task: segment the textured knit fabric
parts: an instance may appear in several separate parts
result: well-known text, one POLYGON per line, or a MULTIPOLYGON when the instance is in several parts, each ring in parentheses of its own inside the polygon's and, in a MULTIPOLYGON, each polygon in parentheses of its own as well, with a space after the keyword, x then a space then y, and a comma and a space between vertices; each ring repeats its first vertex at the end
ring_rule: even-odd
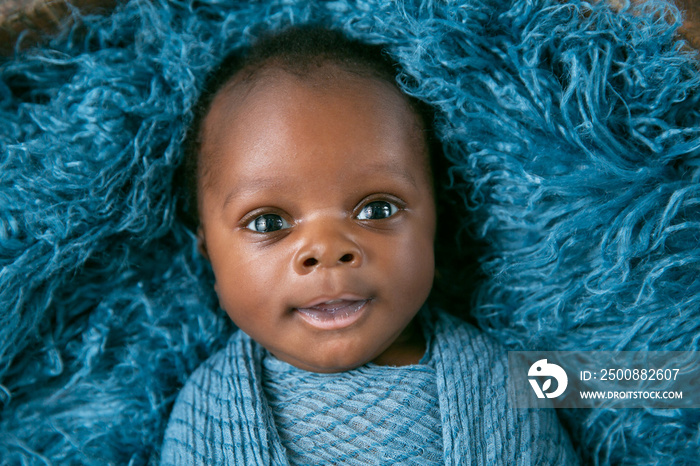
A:
POLYGON ((340 464, 361 466, 383 464, 395 464, 425 466, 443 464, 441 421, 435 369, 430 363, 397 367, 369 364, 350 371, 329 374, 304 371, 268 355, 263 362, 263 389, 291 464, 325 464, 335 462, 340 464))
MULTIPOLYGON (((554 410, 516 410, 509 407, 506 397, 507 356, 505 351, 477 329, 449 315, 438 313, 428 318, 429 350, 435 366, 442 432, 444 463, 482 465, 504 464, 531 465, 578 464, 568 438, 558 421, 554 410)), ((162 452, 162 464, 212 464, 247 465, 290 464, 263 388, 263 361, 266 351, 240 330, 230 340, 226 348, 207 361, 194 373, 178 396, 166 432, 162 452)))

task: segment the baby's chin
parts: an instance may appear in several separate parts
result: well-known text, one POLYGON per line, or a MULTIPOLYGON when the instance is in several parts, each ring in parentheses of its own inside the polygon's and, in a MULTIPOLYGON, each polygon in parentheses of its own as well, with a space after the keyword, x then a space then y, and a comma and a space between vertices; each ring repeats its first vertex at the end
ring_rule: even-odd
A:
POLYGON ((345 351, 340 351, 334 354, 317 355, 301 358, 278 352, 268 349, 276 358, 302 370, 319 373, 333 373, 344 372, 355 369, 371 362, 378 365, 395 366, 402 366, 418 364, 426 352, 425 341, 421 338, 414 340, 393 342, 388 348, 372 353, 356 353, 345 351))
POLYGON ((362 366, 376 359, 371 356, 347 355, 349 354, 339 355, 325 355, 325 357, 319 357, 299 358, 273 351, 267 350, 278 359, 302 370, 319 373, 334 373, 345 372, 362 366))

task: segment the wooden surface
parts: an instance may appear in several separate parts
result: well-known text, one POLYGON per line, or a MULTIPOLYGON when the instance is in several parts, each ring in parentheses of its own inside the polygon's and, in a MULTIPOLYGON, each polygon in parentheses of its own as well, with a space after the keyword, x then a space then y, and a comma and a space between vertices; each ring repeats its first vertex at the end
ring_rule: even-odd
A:
POLYGON ((9 55, 12 51, 21 35, 20 46, 28 47, 41 41, 43 36, 57 31, 61 23, 65 21, 70 21, 70 9, 68 2, 83 12, 93 11, 100 8, 105 9, 113 8, 118 0, 73 0, 69 2, 65 0, 0 0, 0 54, 9 55))
POLYGON ((685 20, 683 25, 679 32, 688 41, 691 46, 697 50, 700 50, 700 0, 675 0, 677 6, 685 12, 685 20))
MULTIPOLYGON (((678 31, 681 37, 686 40, 691 47, 700 51, 700 0, 671 0, 684 14, 684 22, 682 26, 678 31)), ((646 0, 605 0, 611 7, 618 10, 622 8, 631 1, 632 4, 643 4, 646 0)), ((600 0, 592 0, 596 2, 600 0)))

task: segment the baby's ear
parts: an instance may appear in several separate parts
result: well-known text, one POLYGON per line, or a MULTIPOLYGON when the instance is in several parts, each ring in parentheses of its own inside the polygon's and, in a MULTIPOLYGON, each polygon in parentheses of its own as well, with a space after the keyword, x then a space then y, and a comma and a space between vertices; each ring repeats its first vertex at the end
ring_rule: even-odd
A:
POLYGON ((203 227, 200 225, 197 230, 197 248, 199 252, 205 259, 210 260, 209 257, 204 236, 203 227))

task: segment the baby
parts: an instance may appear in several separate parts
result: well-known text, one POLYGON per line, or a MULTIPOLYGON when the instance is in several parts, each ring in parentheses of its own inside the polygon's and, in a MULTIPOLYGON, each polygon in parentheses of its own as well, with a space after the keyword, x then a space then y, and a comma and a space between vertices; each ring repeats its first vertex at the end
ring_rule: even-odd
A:
POLYGON ((436 213, 429 135, 431 122, 423 105, 400 91, 396 84, 394 65, 379 48, 352 41, 333 31, 309 27, 293 28, 259 42, 243 59, 229 56, 207 82, 192 127, 186 167, 193 199, 189 204, 202 254, 211 262, 220 305, 239 328, 225 348, 199 367, 180 393, 169 420, 162 451, 163 464, 575 464, 577 460, 553 410, 515 410, 506 401, 507 353, 475 328, 425 304, 433 284, 436 213))

